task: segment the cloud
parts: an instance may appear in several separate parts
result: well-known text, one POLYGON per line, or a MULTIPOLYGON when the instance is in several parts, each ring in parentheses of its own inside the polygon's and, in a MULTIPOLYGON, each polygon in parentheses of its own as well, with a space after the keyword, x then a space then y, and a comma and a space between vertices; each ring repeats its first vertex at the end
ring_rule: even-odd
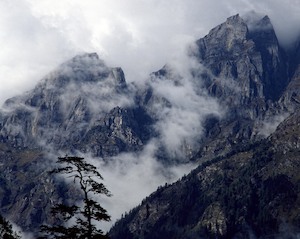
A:
POLYGON ((226 20, 229 16, 238 13, 244 14, 252 10, 269 15, 281 42, 285 45, 290 44, 299 34, 300 3, 296 0, 283 1, 275 0, 260 1, 240 0, 225 1, 213 0, 198 1, 194 0, 168 0, 164 1, 152 0, 148 1, 130 0, 126 1, 116 0, 89 0, 85 1, 73 0, 52 1, 48 0, 41 1, 35 0, 2 0, 0 4, 0 20, 1 34, 0 41, 2 48, 0 55, 0 71, 1 77, 0 102, 16 94, 31 89, 41 77, 62 62, 81 52, 98 52, 108 65, 115 66, 121 66, 124 70, 128 81, 144 80, 149 73, 158 69, 173 58, 177 51, 187 44, 207 34, 210 29, 226 20))
MULTIPOLYGON (((195 58, 183 51, 178 53, 178 56, 171 61, 165 68, 168 73, 164 76, 152 74, 152 78, 149 82, 153 90, 153 95, 158 98, 152 102, 150 107, 154 116, 157 120, 155 127, 159 133, 160 142, 165 148, 170 157, 176 159, 184 159, 188 160, 188 155, 191 156, 197 147, 198 143, 202 136, 203 129, 202 125, 207 116, 212 115, 219 117, 224 113, 216 100, 210 97, 202 85, 202 79, 199 73, 203 72, 203 66, 197 62, 195 58), (192 72, 198 72, 194 76, 192 72)), ((197 52, 197 48, 194 46, 188 49, 189 53, 193 51, 197 52)))
POLYGON ((120 219, 122 214, 124 214, 140 203, 144 198, 157 189, 157 187, 166 183, 170 183, 174 182, 184 175, 190 172, 190 171, 197 166, 191 163, 178 166, 174 166, 167 168, 155 158, 155 154, 158 147, 158 141, 154 140, 147 144, 141 152, 135 153, 124 153, 104 162, 101 158, 92 158, 85 155, 87 161, 97 166, 104 179, 105 186, 109 189, 112 194, 112 197, 100 197, 99 201, 111 216, 112 221, 108 223, 102 222, 98 227, 107 231, 117 219, 120 219))
MULTIPOLYGON (((206 35, 210 29, 225 21, 227 17, 239 13, 243 15, 252 10, 269 15, 281 43, 286 46, 292 43, 299 34, 300 4, 298 0, 281 1, 277 0, 233 0, 229 1, 211 0, 129 0, 125 1, 121 0, 62 0, 58 1, 42 0, 1 0, 0 5, 0 43, 2 47, 0 54, 0 102, 15 95, 31 89, 45 75, 61 63, 82 52, 97 52, 108 66, 119 66, 123 68, 128 82, 145 81, 150 73, 159 69, 166 63, 170 64, 182 78, 179 85, 167 80, 158 86, 156 82, 152 83, 157 93, 163 96, 172 104, 172 108, 165 108, 160 113, 157 127, 162 130, 161 138, 150 142, 141 153, 135 154, 131 153, 119 155, 108 164, 97 163, 108 187, 114 196, 105 203, 114 220, 123 212, 138 204, 143 198, 164 182, 175 180, 191 169, 193 165, 186 165, 165 169, 154 156, 160 142, 166 140, 172 144, 167 145, 170 152, 183 142, 180 141, 190 135, 193 140, 201 130, 201 122, 207 114, 219 112, 218 106, 202 92, 195 92, 193 85, 199 82, 186 71, 192 67, 201 67, 186 59, 184 53, 187 45, 206 35)), ((93 94, 93 89, 82 89, 93 94)))
POLYGON ((287 113, 283 113, 285 114, 281 114, 270 117, 266 119, 262 122, 260 122, 260 124, 256 130, 257 134, 263 136, 263 137, 267 137, 274 133, 280 123, 281 123, 290 115, 287 113))

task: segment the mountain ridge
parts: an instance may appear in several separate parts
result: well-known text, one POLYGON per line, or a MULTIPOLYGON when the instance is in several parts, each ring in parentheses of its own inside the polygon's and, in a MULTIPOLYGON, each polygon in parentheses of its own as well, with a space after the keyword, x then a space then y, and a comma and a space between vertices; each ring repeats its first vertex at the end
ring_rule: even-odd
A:
MULTIPOLYGON (((1 211, 27 230, 36 229, 41 223, 53 220, 47 214, 54 201, 72 199, 73 188, 64 195, 65 185, 45 176, 43 167, 34 166, 50 163, 54 153, 86 154, 108 163, 122 153, 139 153, 153 139, 158 146, 153 154, 156 159, 166 167, 193 162, 200 165, 198 169, 173 185, 160 188, 147 199, 132 213, 120 221, 113 231, 140 238, 146 238, 158 228, 156 236, 179 234, 187 238, 199 233, 204 236, 219 236, 223 238, 250 236, 249 227, 258 235, 264 236, 270 233, 273 221, 264 220, 265 215, 271 216, 265 208, 262 216, 257 210, 250 214, 256 203, 267 208, 266 202, 276 203, 266 196, 267 200, 262 202, 255 190, 264 195, 269 190, 272 195, 279 196, 279 205, 291 195, 292 208, 298 203, 297 176, 280 165, 285 161, 280 151, 275 151, 276 147, 292 155, 290 164, 298 169, 296 158, 298 143, 296 135, 288 131, 286 140, 279 143, 283 128, 290 122, 297 132, 297 117, 293 113, 298 112, 298 86, 300 61, 299 56, 300 44, 292 55, 281 48, 269 18, 263 17, 251 22, 235 15, 213 29, 203 38, 196 41, 197 49, 189 55, 201 68, 191 68, 188 76, 182 75, 169 65, 151 74, 144 85, 127 84, 124 73, 120 67, 109 67, 94 53, 87 53, 73 58, 48 75, 32 90, 23 95, 7 100, 0 114, 0 140, 2 147, 1 166, 4 172, 0 179, 3 184, 0 188, 1 211), (244 194, 240 195, 247 208, 246 212, 235 212, 231 204, 226 206, 224 202, 233 194, 233 202, 243 207, 235 193, 242 189, 251 192, 253 202, 244 194), (166 204, 172 197, 172 193, 185 206, 166 204), (20 184, 19 178, 29 178, 20 188, 10 189, 7 185, 20 184), (265 231, 254 221, 248 228, 251 217, 262 223, 269 223, 265 231), (260 162, 267 172, 277 169, 275 177, 260 172, 260 162), (288 185, 287 191, 282 187, 278 192, 271 186, 282 183, 288 185), (43 189, 48 197, 46 202, 39 203, 43 189), (203 199, 205 205, 200 207, 197 203, 198 197, 203 199), (173 231, 167 230, 171 223, 176 223, 173 231), (155 208, 151 203, 147 204, 150 199, 156 201, 155 208), (16 216, 26 211, 22 220, 16 216), (237 184, 240 176, 245 184, 237 184), (186 211, 189 205, 197 210, 186 211), (20 203, 26 199, 35 203, 20 203), (35 176, 41 184, 34 183, 35 176), (215 181, 215 189, 209 181, 215 181), (181 220, 181 212, 187 216, 181 220), (172 218, 165 217, 173 213, 172 218), (162 202, 159 195, 164 195, 162 202), (182 195, 180 189, 187 193, 182 195), (227 187, 232 191, 228 194, 227 187)), ((295 215, 290 216, 292 222, 299 220, 295 215)), ((280 226, 275 215, 276 229, 280 226)), ((282 209, 274 208, 277 214, 282 209)))
POLYGON ((194 157, 202 160, 199 167, 175 183, 162 187, 141 202, 142 203, 117 222, 110 232, 111 238, 241 238, 296 238, 300 235, 299 220, 299 182, 298 171, 300 166, 298 161, 299 151, 298 123, 299 109, 296 97, 298 77, 289 77, 294 74, 288 71, 288 58, 280 47, 269 18, 265 17, 253 25, 250 33, 246 24, 239 15, 235 15, 209 32, 207 36, 197 41, 201 62, 209 69, 202 75, 209 93, 219 99, 222 105, 229 108, 230 116, 224 119, 207 119, 207 138, 203 140, 205 146, 194 157), (269 132, 270 136, 263 140, 258 134, 263 123, 281 114, 286 114, 276 125, 274 132, 269 132), (235 92, 219 84, 219 78, 231 80, 240 85, 242 90, 235 92), (273 82, 275 87, 273 91, 269 89, 273 82), (242 31, 235 34, 235 28, 242 31), (247 69, 242 66, 246 62, 247 69), (289 90, 294 91, 289 96, 289 90))
POLYGON ((290 122, 294 120, 298 121, 299 112, 287 118, 269 138, 237 149, 222 157, 218 157, 204 163, 177 182, 160 188, 142 201, 142 203, 117 222, 110 232, 111 238, 237 238, 297 238, 300 233, 299 223, 300 219, 298 210, 299 204, 299 180, 298 171, 300 166, 298 158, 299 152, 299 140, 295 140, 294 134, 299 131, 299 125, 290 122), (287 144, 287 138, 280 139, 282 134, 289 137, 288 147, 279 146, 287 144), (283 132, 287 130, 291 132, 297 130, 293 135, 283 132), (290 128, 291 124, 294 128, 290 128))

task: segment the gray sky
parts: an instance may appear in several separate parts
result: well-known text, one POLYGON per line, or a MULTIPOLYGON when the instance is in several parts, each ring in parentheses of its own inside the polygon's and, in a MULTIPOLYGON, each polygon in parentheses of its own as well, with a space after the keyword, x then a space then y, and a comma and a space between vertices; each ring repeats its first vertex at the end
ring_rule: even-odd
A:
POLYGON ((0 57, 0 72, 1 76, 0 93, 0 104, 7 98, 32 88, 39 79, 62 62, 81 52, 97 52, 110 66, 121 66, 124 70, 128 81, 134 81, 142 79, 151 72, 157 70, 165 63, 181 55, 187 44, 207 34, 210 29, 224 21, 231 15, 238 13, 242 14, 252 10, 269 15, 275 27, 281 42, 285 44, 289 43, 299 31, 300 14, 300 0, 160 0, 62 0, 58 1, 44 0, 0 0, 0 42, 1 46, 0 57))
MULTIPOLYGON (((122 66, 128 82, 145 80, 150 73, 159 69, 167 62, 172 62, 184 77, 193 62, 189 62, 184 54, 187 45, 204 36, 215 26, 225 21, 227 17, 238 13, 242 15, 253 10, 259 13, 269 15, 274 26, 281 43, 285 45, 291 44, 300 31, 300 0, 116 0, 0 0, 0 73, 1 77, 0 92, 0 105, 6 99, 30 89, 46 74, 58 65, 79 53, 88 52, 97 52, 102 59, 110 66, 122 66)), ((161 138, 150 142, 139 155, 125 154, 118 156, 109 167, 103 168, 103 177, 107 179, 108 187, 115 196, 107 201, 106 205, 115 220, 123 212, 138 204, 140 200, 154 190, 162 182, 175 180, 182 175, 189 172, 193 165, 183 165, 173 168, 165 169, 154 157, 157 146, 161 141, 168 142, 167 149, 174 151, 180 143, 171 139, 183 139, 187 136, 198 136, 201 131, 201 121, 208 113, 221 111, 216 103, 204 95, 198 95, 193 90, 191 81, 184 81, 182 87, 177 87, 167 82, 156 89, 158 94, 164 95, 173 105, 172 111, 162 111, 157 127, 162 133, 161 138), (184 102, 178 100, 177 95, 183 96, 184 102)))

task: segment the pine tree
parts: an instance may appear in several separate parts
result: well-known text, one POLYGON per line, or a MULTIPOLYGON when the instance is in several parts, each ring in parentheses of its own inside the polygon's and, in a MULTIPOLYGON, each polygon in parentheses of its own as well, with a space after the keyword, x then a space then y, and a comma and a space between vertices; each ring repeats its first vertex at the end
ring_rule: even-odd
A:
POLYGON ((2 216, 0 214, 0 238, 7 239, 19 239, 21 238, 17 233, 13 231, 11 223, 2 216))
POLYGON ((110 217, 107 212, 98 202, 93 199, 93 196, 102 194, 106 196, 111 196, 109 190, 105 187, 103 183, 99 183, 103 178, 95 166, 86 162, 84 158, 76 157, 69 157, 67 156, 58 158, 57 164, 63 165, 51 171, 50 173, 61 174, 65 174, 67 177, 72 178, 74 183, 78 185, 83 195, 83 206, 78 206, 78 204, 69 205, 59 204, 55 205, 52 209, 52 215, 60 219, 59 221, 67 222, 71 219, 75 219, 75 225, 69 227, 65 224, 51 225, 53 226, 45 225, 41 226, 41 231, 45 236, 39 238, 53 238, 68 239, 72 238, 85 239, 92 239, 108 238, 103 232, 94 225, 95 221, 110 221, 110 217))

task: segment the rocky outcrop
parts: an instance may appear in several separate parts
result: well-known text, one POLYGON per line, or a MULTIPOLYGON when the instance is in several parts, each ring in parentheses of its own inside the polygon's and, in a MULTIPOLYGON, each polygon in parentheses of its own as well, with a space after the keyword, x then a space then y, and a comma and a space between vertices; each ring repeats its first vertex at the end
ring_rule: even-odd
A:
POLYGON ((56 150, 63 150, 71 152, 75 150, 80 150, 84 152, 90 152, 95 156, 111 156, 127 150, 138 150, 143 144, 145 138, 141 139, 136 130, 139 124, 130 110, 123 109, 122 107, 132 108, 133 100, 128 91, 123 71, 119 68, 109 68, 100 60, 96 54, 85 54, 74 58, 63 64, 55 71, 51 73, 38 85, 31 91, 24 95, 7 100, 4 105, 5 110, 2 114, 2 123, 0 131, 2 142, 9 143, 15 147, 36 147, 51 146, 56 150))
MULTIPOLYGON (((167 185, 148 197, 141 205, 116 225, 111 234, 114 238, 191 238, 199 237, 240 238, 251 238, 252 232, 258 236, 267 234, 281 226, 278 218, 283 218, 294 227, 299 221, 299 217, 293 211, 297 211, 298 195, 297 159, 299 143, 297 113, 288 117, 293 112, 298 112, 300 70, 299 43, 295 51, 286 53, 280 46, 269 18, 265 17, 250 21, 237 15, 229 18, 222 24, 211 30, 208 35, 196 42, 198 49, 191 57, 204 67, 190 70, 189 74, 193 79, 194 92, 184 92, 187 98, 193 93, 196 110, 203 109, 203 115, 190 123, 196 139, 192 143, 185 139, 173 139, 179 141, 178 149, 171 149, 180 153, 180 158, 175 152, 171 157, 160 131, 165 125, 158 122, 168 122, 172 110, 182 110, 182 104, 175 105, 158 87, 182 87, 185 77, 168 65, 150 75, 148 82, 142 87, 127 84, 122 69, 108 67, 95 53, 76 56, 48 75, 31 91, 6 101, 0 113, 0 149, 1 185, 0 190, 1 212, 26 229, 37 228, 40 222, 50 220, 47 215, 53 202, 73 197, 72 193, 65 195, 59 193, 68 189, 56 184, 44 173, 49 159, 44 153, 50 149, 71 154, 79 152, 110 160, 119 153, 140 151, 148 141, 154 138, 158 146, 155 156, 165 165, 194 161, 202 165, 174 185, 167 185), (210 98, 225 112, 221 114, 204 110, 208 108, 195 101, 210 98), (258 141, 271 134, 267 141, 258 141), (279 123, 277 131, 273 133, 279 123)), ((175 126, 180 126, 187 121, 179 121, 175 126)), ((182 119, 188 116, 181 114, 182 119)))
MULTIPOLYGON (((151 75, 148 84, 144 87, 127 87, 123 71, 119 68, 110 68, 94 53, 77 56, 62 65, 55 71, 51 73, 33 90, 24 95, 10 99, 5 104, 6 111, 1 113, 0 138, 1 142, 8 142, 15 147, 33 147, 44 145, 50 146, 57 150, 64 150, 90 152, 95 156, 112 156, 124 151, 139 150, 152 137, 160 135, 154 123, 162 118, 160 113, 172 109, 173 105, 167 98, 162 95, 157 94, 151 81, 158 85, 170 80, 176 85, 180 85, 183 77, 167 65, 151 75), (124 123, 116 127, 116 121, 121 117, 124 123), (105 123, 107 116, 113 123, 105 123)), ((190 74, 200 83, 194 84, 201 91, 207 91, 210 96, 218 101, 226 115, 222 118, 212 114, 208 114, 203 118, 204 134, 197 138, 197 144, 190 144, 184 138, 180 149, 183 153, 181 157, 174 156, 176 162, 185 161, 189 158, 196 160, 205 160, 214 155, 223 155, 235 147, 237 143, 243 143, 260 138, 266 133, 259 133, 266 122, 273 121, 273 118, 293 111, 297 96, 298 72, 294 62, 292 69, 296 69, 293 74, 288 69, 289 63, 288 59, 296 59, 298 52, 289 58, 280 47, 273 28, 269 18, 265 17, 251 22, 237 15, 228 18, 226 22, 211 30, 208 35, 196 42, 198 50, 194 57, 204 66, 204 70, 199 70, 190 74)), ((168 153, 162 144, 158 157, 168 160, 168 153)))
MULTIPOLYGON (((139 138, 139 125, 135 119, 133 111, 116 107, 107 114, 102 118, 94 123, 78 142, 78 145, 74 145, 74 148, 80 150, 85 153, 87 145, 91 148, 95 155, 101 155, 105 157, 109 156, 116 155, 122 152, 136 151, 140 149, 143 145, 143 141, 139 138)), ((66 144, 66 148, 69 146, 66 144)))
POLYGON ((254 21, 244 20, 238 15, 231 17, 224 23, 211 30, 208 35, 196 42, 199 48, 197 56, 199 60, 206 68, 201 76, 205 87, 211 95, 217 98, 222 106, 227 109, 227 116, 222 119, 218 122, 214 119, 206 121, 211 128, 207 128, 206 138, 203 139, 203 146, 199 151, 195 158, 208 158, 214 155, 221 155, 225 152, 234 148, 236 144, 245 143, 261 138, 263 129, 265 122, 273 121, 279 115, 286 115, 293 111, 294 107, 290 99, 285 105, 280 103, 287 87, 291 80, 289 69, 289 63, 287 54, 280 46, 270 20, 267 16, 262 18, 258 18, 254 21))
POLYGON ((110 232, 111 238, 229 238, 295 238, 300 235, 299 199, 300 193, 298 171, 300 166, 298 158, 300 151, 295 143, 286 141, 294 138, 294 130, 299 131, 299 124, 291 124, 292 118, 282 123, 269 139, 250 145, 244 146, 224 157, 215 158, 201 165, 187 176, 175 183, 161 188, 144 200, 141 205, 134 209, 117 223, 110 232), (284 134, 283 141, 278 136, 284 134), (288 145, 283 150, 282 145, 288 145), (291 132, 286 130, 292 128, 291 132))
POLYGON ((80 194, 73 188, 65 185, 64 181, 57 181, 46 172, 54 166, 52 161, 62 154, 71 154, 86 153, 95 157, 103 157, 105 160, 122 152, 134 152, 140 150, 150 137, 149 130, 149 117, 141 108, 134 104, 134 96, 127 87, 124 74, 121 68, 109 68, 98 58, 97 54, 86 54, 75 57, 63 64, 56 70, 48 75, 32 90, 20 96, 7 100, 0 114, 0 168, 1 172, 0 179, 1 183, 0 190, 0 210, 7 218, 21 226, 24 231, 38 232, 41 223, 51 223, 53 219, 50 212, 53 205, 67 200, 78 200, 80 194))
POLYGON ((248 106, 247 110, 253 110, 247 114, 253 118, 258 116, 254 109, 261 113, 266 109, 258 104, 260 102, 264 104, 269 100, 274 101, 278 100, 289 80, 285 58, 285 55, 279 44, 270 20, 267 16, 260 20, 251 24, 251 28, 248 27, 247 22, 238 15, 226 19, 227 21, 210 31, 208 35, 196 42, 199 48, 198 56, 201 63, 208 68, 209 72, 205 73, 206 86, 211 94, 230 104, 248 106))
MULTIPOLYGON (((291 52, 286 52, 280 47, 269 17, 257 18, 253 21, 245 20, 237 15, 229 18, 226 22, 211 30, 208 35, 197 41, 198 49, 196 57, 206 68, 201 72, 192 72, 195 77, 199 76, 200 86, 208 90, 209 95, 215 97, 228 112, 223 118, 207 117, 204 123, 205 133, 200 144, 200 150, 191 158, 201 163, 199 167, 174 184, 159 188, 113 227, 110 233, 112 238, 260 238, 295 238, 300 235, 299 200, 300 193, 298 172, 299 168, 299 89, 299 45, 291 52)), ((163 69, 155 73, 156 77, 166 77, 175 81, 179 79, 165 66, 163 69)), ((146 99, 151 102, 151 96, 146 99)))
POLYGON ((49 223, 53 223, 53 219, 48 215, 51 215, 51 207, 55 204, 61 202, 72 195, 73 199, 81 197, 73 189, 69 187, 63 182, 58 183, 52 178, 50 178, 48 173, 49 167, 52 167, 52 160, 49 160, 45 153, 39 150, 23 149, 17 149, 2 143, 0 145, 0 168, 1 172, 0 179, 0 198, 1 212, 7 219, 20 225, 24 231, 38 231, 42 222, 49 223))

